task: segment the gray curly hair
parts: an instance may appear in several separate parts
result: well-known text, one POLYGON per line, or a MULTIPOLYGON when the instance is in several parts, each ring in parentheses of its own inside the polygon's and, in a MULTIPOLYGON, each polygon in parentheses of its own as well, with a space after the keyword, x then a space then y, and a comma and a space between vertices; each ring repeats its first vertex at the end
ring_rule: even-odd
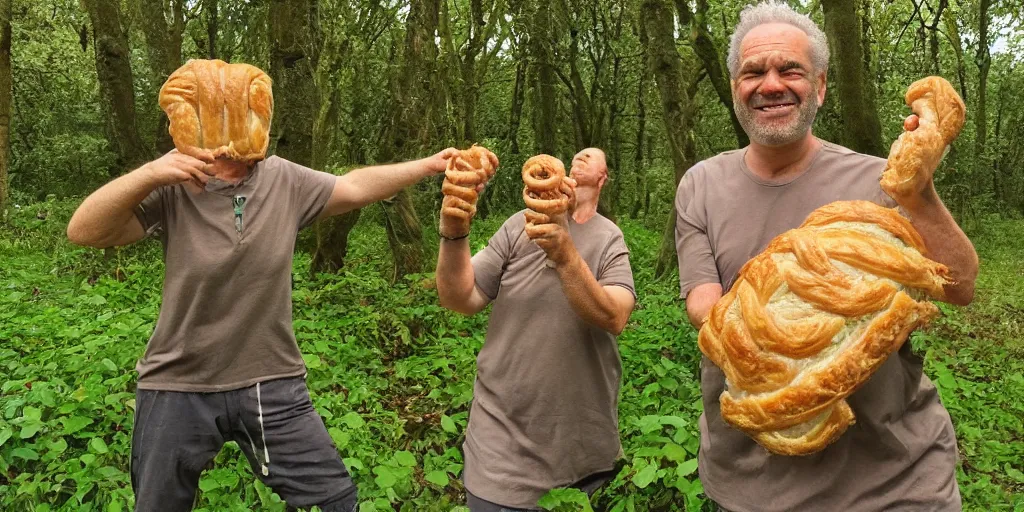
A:
POLYGON ((769 0, 758 4, 746 7, 740 14, 740 20, 735 29, 731 38, 728 52, 727 63, 731 77, 735 78, 738 74, 740 65, 739 51, 742 40, 752 29, 760 25, 771 23, 781 23, 791 25, 805 32, 810 40, 810 49, 812 64, 816 73, 820 73, 827 70, 830 54, 827 38, 823 32, 808 16, 800 14, 787 5, 773 0, 769 0))

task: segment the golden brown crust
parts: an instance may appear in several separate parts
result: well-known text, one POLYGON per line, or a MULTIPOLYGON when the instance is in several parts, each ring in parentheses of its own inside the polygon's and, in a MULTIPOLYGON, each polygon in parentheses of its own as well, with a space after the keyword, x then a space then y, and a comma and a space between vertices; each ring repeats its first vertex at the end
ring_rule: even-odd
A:
POLYGON ((247 64, 229 64, 219 60, 191 60, 171 74, 159 92, 159 104, 167 114, 170 122, 169 131, 179 152, 193 156, 209 155, 247 162, 253 162, 265 159, 273 110, 272 82, 262 70, 247 64))
POLYGON ((478 197, 478 186, 487 183, 496 171, 496 161, 491 160, 486 149, 475 144, 468 149, 462 150, 448 160, 445 172, 445 178, 442 184, 443 196, 441 215, 461 220, 458 224, 461 231, 468 232, 470 220, 475 216, 478 197))
MULTIPOLYGON (((523 192, 523 197, 527 207, 535 212, 550 216, 564 213, 568 209, 570 198, 563 190, 563 181, 566 175, 564 165, 561 161, 550 155, 541 154, 532 157, 525 162, 522 171, 522 177, 525 184, 523 192)), ((530 217, 526 221, 531 222, 530 217)))
POLYGON ((720 397, 722 419, 775 453, 790 455, 813 453, 838 438, 855 419, 844 399, 861 386, 914 329, 928 322, 939 310, 929 302, 912 299, 909 289, 940 297, 949 270, 923 257, 913 245, 921 238, 895 210, 862 201, 834 202, 813 212, 802 226, 775 237, 764 251, 745 264, 732 288, 714 307, 698 336, 699 347, 725 374, 729 387, 720 397))
POLYGON ((914 193, 923 180, 930 180, 942 157, 946 147, 955 140, 963 126, 966 114, 965 105, 950 83, 941 77, 931 76, 917 81, 909 87, 905 97, 906 103, 919 118, 919 126, 911 131, 905 131, 891 146, 888 163, 881 180, 881 187, 892 197, 898 199, 914 193))

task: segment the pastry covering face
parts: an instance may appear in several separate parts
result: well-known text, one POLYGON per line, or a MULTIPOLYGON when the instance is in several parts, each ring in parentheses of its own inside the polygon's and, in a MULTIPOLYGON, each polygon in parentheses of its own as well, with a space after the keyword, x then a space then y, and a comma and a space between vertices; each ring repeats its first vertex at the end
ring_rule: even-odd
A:
POLYGON ((204 154, 217 158, 225 158, 248 163, 260 161, 266 157, 273 110, 272 81, 268 75, 258 68, 247 64, 229 64, 219 60, 190 60, 170 76, 159 92, 159 103, 170 119, 169 131, 178 150, 182 153, 197 157, 204 154))

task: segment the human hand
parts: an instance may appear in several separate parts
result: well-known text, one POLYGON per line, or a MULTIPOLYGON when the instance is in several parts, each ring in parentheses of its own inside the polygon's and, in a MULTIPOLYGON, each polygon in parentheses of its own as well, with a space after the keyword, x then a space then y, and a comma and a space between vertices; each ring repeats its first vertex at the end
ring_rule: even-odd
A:
POLYGON ((211 155, 201 154, 202 159, 180 153, 175 148, 159 158, 140 167, 137 171, 143 173, 158 186, 167 186, 190 182, 197 186, 200 190, 204 188, 206 183, 214 175, 210 165, 215 160, 211 155))
POLYGON ((422 159, 422 162, 426 171, 431 175, 442 173, 447 168, 449 159, 458 155, 459 152, 456 148, 450 147, 440 151, 432 156, 422 159))
POLYGON ((575 248, 568 227, 567 215, 563 213, 551 216, 529 210, 524 212, 527 220, 525 230, 527 237, 536 243, 546 254, 549 260, 557 266, 561 266, 570 262, 575 248))

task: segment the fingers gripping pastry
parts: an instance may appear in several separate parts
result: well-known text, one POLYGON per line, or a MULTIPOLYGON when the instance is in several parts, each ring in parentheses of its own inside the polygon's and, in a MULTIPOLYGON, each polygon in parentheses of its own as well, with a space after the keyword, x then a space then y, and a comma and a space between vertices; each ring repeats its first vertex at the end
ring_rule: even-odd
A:
POLYGON ((897 201, 919 191, 930 182, 947 146, 956 139, 965 121, 965 105, 950 83, 941 77, 932 76, 917 81, 908 88, 905 98, 907 104, 917 116, 917 127, 913 121, 892 145, 887 166, 881 178, 881 185, 884 191, 897 201))
POLYGON ((893 210, 863 200, 831 203, 813 212, 800 227, 776 237, 763 252, 744 265, 734 286, 714 307, 699 333, 698 346, 726 374, 727 388, 720 397, 722 419, 746 433, 771 452, 784 455, 802 455, 819 451, 839 437, 856 418, 846 400, 905 340, 911 331, 927 323, 939 310, 923 296, 941 299, 950 274, 945 266, 926 259, 923 241, 908 221, 893 210))
POLYGON ((442 217, 446 222, 442 222, 442 235, 449 237, 458 237, 468 233, 470 222, 476 212, 479 186, 487 183, 496 171, 496 164, 490 157, 486 149, 474 144, 470 149, 460 151, 457 155, 449 159, 445 173, 445 179, 442 184, 442 217))
POLYGON ((171 74, 159 92, 159 103, 170 119, 169 131, 179 152, 197 157, 203 154, 247 162, 255 162, 266 158, 273 107, 272 82, 268 75, 256 67, 246 64, 229 64, 219 60, 191 60, 171 74))
POLYGON ((531 211, 525 213, 527 222, 531 224, 548 222, 549 217, 567 212, 573 192, 564 179, 566 175, 563 163, 553 156, 542 154, 532 157, 523 164, 522 177, 525 184, 523 194, 525 204, 531 211))

